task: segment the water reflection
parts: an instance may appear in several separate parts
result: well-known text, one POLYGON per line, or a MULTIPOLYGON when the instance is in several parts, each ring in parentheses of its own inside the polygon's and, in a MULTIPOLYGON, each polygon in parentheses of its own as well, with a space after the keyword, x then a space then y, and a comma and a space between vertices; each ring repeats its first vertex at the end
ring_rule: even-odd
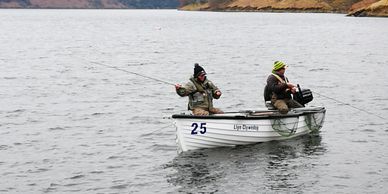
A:
POLYGON ((189 152, 185 152, 175 157, 172 161, 165 165, 165 168, 174 170, 172 174, 167 175, 167 182, 178 187, 177 192, 194 193, 234 192, 230 190, 225 190, 224 184, 231 185, 236 184, 236 191, 245 184, 249 184, 250 192, 273 191, 293 191, 297 192, 301 189, 307 187, 306 180, 303 180, 303 175, 313 170, 315 158, 320 156, 326 152, 326 148, 321 145, 321 136, 306 136, 286 141, 264 143, 246 146, 240 146, 232 148, 222 148, 201 150, 189 152))
POLYGON ((325 153, 327 149, 321 145, 321 136, 314 136, 305 136, 300 138, 295 141, 291 140, 284 142, 271 142, 266 145, 272 148, 268 149, 267 158, 267 165, 265 169, 265 174, 263 178, 265 178, 265 188, 272 191, 283 191, 299 193, 309 185, 305 183, 312 180, 310 179, 305 180, 302 176, 312 171, 315 164, 313 163, 314 158, 325 153))
POLYGON ((167 168, 171 167, 177 171, 169 176, 167 181, 175 186, 179 186, 178 192, 193 193, 203 192, 208 193, 213 193, 218 191, 217 181, 223 176, 223 172, 216 169, 220 169, 219 162, 213 162, 209 161, 209 155, 205 152, 194 152, 190 153, 183 153, 174 159, 171 163, 166 165, 167 168))

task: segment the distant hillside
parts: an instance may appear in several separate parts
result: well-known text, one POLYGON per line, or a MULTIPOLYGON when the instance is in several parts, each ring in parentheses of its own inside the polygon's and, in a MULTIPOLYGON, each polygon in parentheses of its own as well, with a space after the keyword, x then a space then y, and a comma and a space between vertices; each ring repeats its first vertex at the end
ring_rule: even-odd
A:
POLYGON ((180 0, 181 10, 194 10, 217 11, 254 11, 277 12, 314 12, 337 13, 352 13, 354 10, 359 11, 354 16, 387 16, 387 0, 315 0, 180 0))
POLYGON ((0 8, 44 8, 81 9, 98 9, 100 8, 103 9, 105 8, 118 9, 132 8, 149 9, 177 8, 179 4, 177 0, 0 0, 0 8))
POLYGON ((357 4, 353 5, 350 11, 349 16, 361 16, 359 17, 366 16, 371 16, 388 17, 388 0, 381 0, 377 2, 373 2, 372 0, 363 0, 357 4))
POLYGON ((192 10, 196 7, 202 10, 214 10, 237 11, 271 11, 278 12, 276 11, 284 12, 282 11, 299 12, 346 12, 352 5, 361 0, 200 0, 202 1, 194 0, 181 0, 181 5, 187 5, 182 7, 183 10, 187 9, 192 10))

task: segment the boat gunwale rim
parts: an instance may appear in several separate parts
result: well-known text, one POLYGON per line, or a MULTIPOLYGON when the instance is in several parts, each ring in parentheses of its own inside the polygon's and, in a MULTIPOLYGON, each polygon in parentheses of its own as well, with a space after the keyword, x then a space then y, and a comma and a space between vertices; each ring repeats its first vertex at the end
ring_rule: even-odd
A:
POLYGON ((260 120, 269 119, 288 118, 297 117, 311 114, 320 113, 325 113, 326 109, 323 107, 318 110, 307 110, 294 113, 290 113, 282 115, 283 114, 263 115, 252 115, 248 112, 244 115, 238 115, 228 116, 224 115, 220 116, 211 115, 205 116, 192 115, 180 114, 173 114, 172 117, 174 119, 213 119, 218 120, 222 119, 231 120, 229 119, 238 120, 260 120))

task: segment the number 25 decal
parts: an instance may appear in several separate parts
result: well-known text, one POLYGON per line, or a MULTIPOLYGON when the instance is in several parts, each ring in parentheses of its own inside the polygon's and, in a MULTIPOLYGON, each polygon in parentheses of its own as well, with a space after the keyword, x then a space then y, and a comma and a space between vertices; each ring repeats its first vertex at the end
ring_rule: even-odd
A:
MULTIPOLYGON (((197 130, 198 126, 198 123, 192 123, 192 126, 191 124, 192 129, 191 134, 194 135, 198 134, 197 130)), ((200 128, 199 132, 202 134, 205 134, 206 132, 206 123, 200 123, 200 128)))

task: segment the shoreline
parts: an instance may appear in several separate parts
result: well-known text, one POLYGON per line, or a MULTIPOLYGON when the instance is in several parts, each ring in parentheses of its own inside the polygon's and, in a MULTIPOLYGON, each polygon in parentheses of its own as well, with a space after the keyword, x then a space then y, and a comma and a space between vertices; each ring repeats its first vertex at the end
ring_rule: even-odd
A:
POLYGON ((270 13, 321 13, 340 14, 348 14, 347 12, 335 11, 327 11, 317 10, 299 9, 267 9, 249 10, 238 10, 234 9, 216 10, 190 10, 178 9, 178 11, 192 11, 211 12, 251 12, 270 13))
POLYGON ((314 0, 296 4, 281 0, 274 0, 267 2, 260 3, 259 0, 253 0, 252 4, 248 4, 242 0, 236 0, 231 3, 222 4, 218 6, 211 5, 208 3, 199 3, 189 4, 177 9, 187 11, 203 11, 226 12, 257 12, 280 13, 329 13, 346 14, 346 16, 363 17, 388 17, 388 0, 361 0, 355 3, 344 5, 340 5, 327 2, 316 1, 314 0))
POLYGON ((380 14, 368 13, 369 9, 364 8, 354 11, 343 11, 337 10, 339 11, 317 9, 311 8, 313 9, 296 9, 292 8, 282 9, 274 9, 270 8, 260 9, 249 8, 239 9, 235 8, 219 9, 202 9, 168 8, 156 8, 158 9, 152 8, 35 8, 37 7, 32 8, 12 7, 14 8, 4 7, 0 7, 0 10, 58 10, 168 10, 187 11, 191 11, 214 12, 248 12, 271 13, 318 13, 339 14, 343 14, 349 17, 374 17, 387 18, 388 14, 380 14))

